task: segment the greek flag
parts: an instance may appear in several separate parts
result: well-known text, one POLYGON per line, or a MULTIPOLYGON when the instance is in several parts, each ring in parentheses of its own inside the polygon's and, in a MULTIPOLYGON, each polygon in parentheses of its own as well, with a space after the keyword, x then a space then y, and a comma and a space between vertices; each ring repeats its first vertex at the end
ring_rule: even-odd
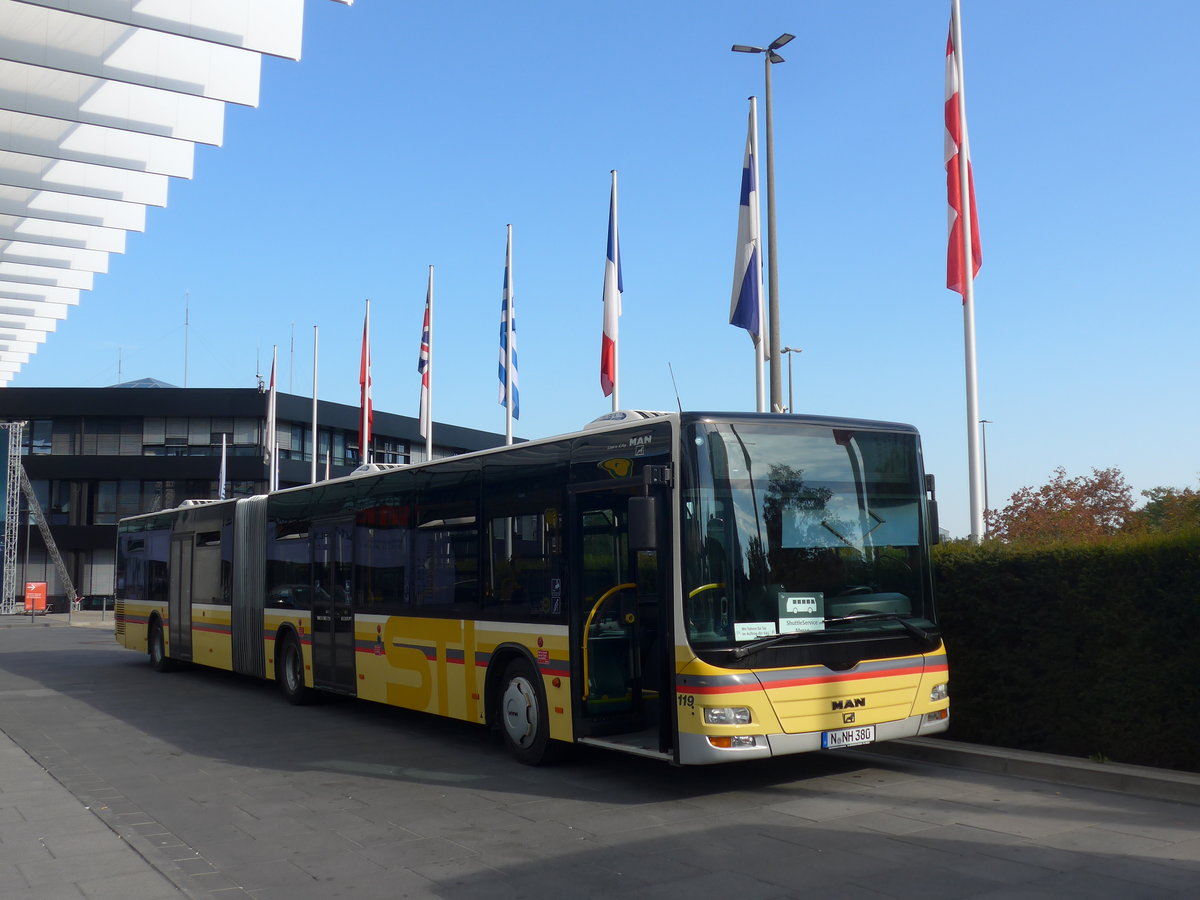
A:
POLYGON ((500 331, 499 366, 499 404, 506 407, 514 420, 519 418, 519 400, 516 334, 512 276, 512 235, 510 225, 508 231, 502 298, 500 331), (511 406, 509 402, 509 392, 511 388, 511 406))

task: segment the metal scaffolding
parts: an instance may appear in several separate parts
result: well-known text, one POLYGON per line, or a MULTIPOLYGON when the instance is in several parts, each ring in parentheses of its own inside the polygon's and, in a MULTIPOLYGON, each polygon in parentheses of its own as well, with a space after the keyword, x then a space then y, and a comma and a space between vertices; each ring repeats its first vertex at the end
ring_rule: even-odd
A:
POLYGON ((3 575, 0 593, 0 615, 21 613, 25 610, 17 608, 17 548, 20 531, 20 497, 24 493, 30 522, 36 524, 43 539, 48 556, 55 568, 72 609, 79 599, 30 482, 24 470, 20 455, 24 422, 11 423, 0 423, 0 431, 6 438, 4 485, 3 575))
POLYGON ((16 570, 17 548, 20 529, 20 491, 22 470, 20 455, 24 422, 10 423, 0 423, 0 432, 4 437, 4 521, 2 563, 2 586, 0 590, 0 615, 18 613, 16 606, 16 570))

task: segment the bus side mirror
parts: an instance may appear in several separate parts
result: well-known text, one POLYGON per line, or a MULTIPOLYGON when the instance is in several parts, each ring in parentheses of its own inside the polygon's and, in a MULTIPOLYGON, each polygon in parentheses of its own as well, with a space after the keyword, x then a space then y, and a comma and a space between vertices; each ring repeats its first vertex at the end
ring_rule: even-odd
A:
POLYGON ((657 551, 657 517, 658 501, 656 497, 646 496, 644 497, 631 497, 628 501, 628 538, 629 548, 634 551, 657 551))

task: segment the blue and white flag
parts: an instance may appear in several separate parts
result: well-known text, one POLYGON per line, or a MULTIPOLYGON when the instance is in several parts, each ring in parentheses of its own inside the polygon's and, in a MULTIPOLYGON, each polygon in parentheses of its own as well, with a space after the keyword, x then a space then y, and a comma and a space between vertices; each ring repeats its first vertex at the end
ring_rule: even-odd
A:
POLYGON ((741 184, 735 269, 729 323, 748 331, 756 347, 760 344, 764 323, 761 236, 758 185, 756 99, 751 97, 749 121, 741 184))
POLYGON ((226 455, 227 453, 226 434, 222 432, 222 445, 218 489, 218 500, 226 500, 227 465, 226 455))
POLYGON ((519 419, 519 400, 516 333, 512 275, 512 230, 509 224, 508 230, 501 310, 499 362, 499 404, 506 407, 509 415, 505 418, 519 419), (511 389, 511 405, 509 401, 509 393, 511 389))

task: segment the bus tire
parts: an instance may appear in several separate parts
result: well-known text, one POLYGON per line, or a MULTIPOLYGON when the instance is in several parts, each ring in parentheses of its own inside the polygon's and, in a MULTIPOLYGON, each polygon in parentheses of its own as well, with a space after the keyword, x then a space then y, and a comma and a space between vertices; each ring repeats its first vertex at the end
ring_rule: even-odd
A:
POLYGON ((518 657, 509 662, 503 674, 499 710, 501 728, 508 751, 521 763, 535 766, 552 762, 560 756, 563 745, 550 739, 547 704, 540 678, 526 659, 518 657))
POLYGON ((304 662, 302 649, 295 635, 288 631, 280 640, 281 646, 276 657, 276 679, 286 700, 293 705, 306 705, 314 699, 315 691, 304 684, 304 662))
POLYGON ((160 673, 170 671, 174 666, 173 661, 166 655, 164 638, 161 620, 156 618, 151 622, 148 638, 148 654, 150 664, 153 670, 160 673))

